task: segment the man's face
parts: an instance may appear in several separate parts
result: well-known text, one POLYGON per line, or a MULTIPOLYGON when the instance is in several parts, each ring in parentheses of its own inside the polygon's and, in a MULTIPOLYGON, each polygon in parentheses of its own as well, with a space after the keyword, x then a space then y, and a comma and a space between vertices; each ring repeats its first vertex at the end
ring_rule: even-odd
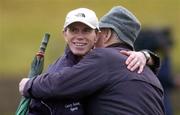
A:
POLYGON ((97 38, 96 30, 95 30, 84 24, 79 22, 75 22, 77 23, 74 23, 68 26, 64 31, 64 37, 66 41, 69 46, 70 49, 74 55, 83 56, 86 54, 93 48, 97 38))

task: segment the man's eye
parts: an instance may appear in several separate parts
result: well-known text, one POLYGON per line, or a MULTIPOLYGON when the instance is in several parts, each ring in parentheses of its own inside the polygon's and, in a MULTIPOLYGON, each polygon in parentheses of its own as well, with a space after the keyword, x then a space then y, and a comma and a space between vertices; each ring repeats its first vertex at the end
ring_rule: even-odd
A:
POLYGON ((84 32, 88 33, 92 31, 93 30, 89 28, 85 28, 87 29, 84 29, 84 32))
POLYGON ((74 28, 73 28, 68 29, 72 32, 78 32, 78 29, 74 28))
POLYGON ((72 32, 77 31, 75 30, 77 29, 73 28, 68 29, 72 32))

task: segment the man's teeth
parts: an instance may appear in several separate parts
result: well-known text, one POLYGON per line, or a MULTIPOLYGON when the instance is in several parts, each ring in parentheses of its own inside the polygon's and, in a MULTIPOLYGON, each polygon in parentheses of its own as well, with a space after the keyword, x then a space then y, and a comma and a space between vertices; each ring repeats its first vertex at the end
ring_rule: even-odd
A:
POLYGON ((75 43, 76 46, 83 46, 87 44, 84 43, 75 43))

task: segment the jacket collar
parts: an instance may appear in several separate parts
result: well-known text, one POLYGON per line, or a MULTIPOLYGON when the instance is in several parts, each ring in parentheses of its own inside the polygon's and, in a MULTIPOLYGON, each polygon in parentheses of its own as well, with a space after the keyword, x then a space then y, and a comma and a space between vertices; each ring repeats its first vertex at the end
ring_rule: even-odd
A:
POLYGON ((112 44, 108 46, 107 47, 107 48, 114 47, 119 47, 127 49, 133 50, 130 46, 124 43, 115 43, 113 44, 112 44))

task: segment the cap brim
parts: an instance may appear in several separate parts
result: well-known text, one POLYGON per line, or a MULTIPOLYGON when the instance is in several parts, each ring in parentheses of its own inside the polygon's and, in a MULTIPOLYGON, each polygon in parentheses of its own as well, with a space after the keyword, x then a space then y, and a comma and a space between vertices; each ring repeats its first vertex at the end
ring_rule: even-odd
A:
POLYGON ((99 29, 98 28, 94 26, 85 20, 79 19, 75 19, 74 21, 74 19, 68 22, 68 23, 64 25, 64 28, 68 27, 70 25, 76 22, 79 22, 84 24, 88 26, 93 29, 97 29, 95 28, 99 29))

